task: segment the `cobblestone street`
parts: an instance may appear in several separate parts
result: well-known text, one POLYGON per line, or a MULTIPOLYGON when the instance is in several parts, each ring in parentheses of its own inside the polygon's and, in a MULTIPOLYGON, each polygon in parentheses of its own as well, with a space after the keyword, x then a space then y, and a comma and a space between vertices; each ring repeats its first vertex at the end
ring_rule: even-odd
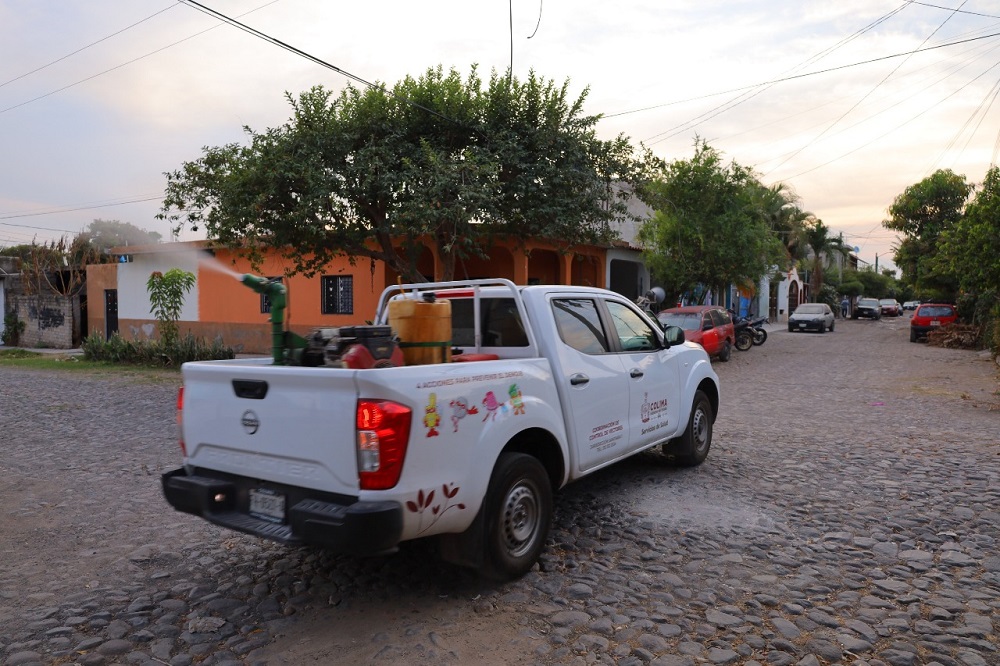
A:
POLYGON ((538 568, 514 583, 495 586, 437 560, 432 542, 407 544, 391 558, 353 559, 310 548, 292 549, 222 530, 171 509, 161 498, 159 474, 179 463, 174 411, 179 378, 0 369, 0 665, 41 664, 601 664, 673 666, 752 664, 817 666, 831 664, 980 666, 1000 663, 1000 400, 996 365, 982 353, 941 349, 908 341, 908 317, 875 321, 841 321, 826 335, 773 329, 767 342, 716 366, 724 395, 708 461, 695 469, 675 469, 657 453, 640 454, 560 491, 550 541, 538 568))

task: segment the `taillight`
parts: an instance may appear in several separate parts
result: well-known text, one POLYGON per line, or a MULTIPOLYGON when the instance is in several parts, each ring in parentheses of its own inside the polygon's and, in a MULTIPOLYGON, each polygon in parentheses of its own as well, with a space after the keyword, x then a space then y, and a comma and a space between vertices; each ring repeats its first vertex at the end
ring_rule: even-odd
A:
POLYGON ((178 433, 179 444, 184 458, 187 458, 185 442, 183 436, 183 416, 182 416, 184 400, 184 388, 182 385, 178 392, 176 418, 178 433))
POLYGON ((412 412, 408 407, 391 401, 383 400, 358 400, 356 413, 358 466, 361 490, 378 490, 391 488, 396 485, 400 477, 408 443, 412 412))

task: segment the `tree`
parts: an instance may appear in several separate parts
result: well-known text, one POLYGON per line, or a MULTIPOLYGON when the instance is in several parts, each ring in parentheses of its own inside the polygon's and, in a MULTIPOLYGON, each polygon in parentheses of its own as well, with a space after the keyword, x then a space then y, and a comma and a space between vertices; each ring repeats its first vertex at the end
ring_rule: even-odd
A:
POLYGON ((157 232, 147 231, 130 223, 112 220, 94 219, 77 238, 82 237, 103 254, 113 247, 124 246, 150 245, 161 242, 163 236, 157 232))
POLYGON ((57 240, 39 244, 35 242, 13 246, 4 250, 4 255, 20 257, 21 261, 21 270, 24 289, 27 294, 37 294, 46 293, 67 296, 73 296, 81 292, 86 283, 86 265, 101 262, 101 256, 87 240, 78 236, 72 241, 68 241, 64 235, 57 240))
POLYGON ((319 86, 289 99, 294 114, 285 125, 259 133, 245 127, 250 144, 205 148, 202 157, 167 175, 167 191, 160 217, 170 220, 176 228, 204 226, 210 237, 246 254, 257 267, 266 248, 274 248, 293 263, 295 271, 312 275, 336 256, 379 260, 407 279, 422 280, 415 267, 425 236, 432 239, 442 263, 444 280, 453 277, 458 259, 486 256, 496 234, 519 238, 543 237, 559 241, 566 249, 577 243, 610 241, 616 235, 609 223, 625 215, 630 187, 641 187, 644 161, 636 159, 627 138, 599 141, 594 130, 598 117, 581 114, 587 91, 572 101, 566 84, 559 86, 530 74, 526 81, 494 73, 485 91, 474 67, 467 79, 437 66, 417 79, 407 77, 390 90, 380 85, 361 90, 348 86, 337 98, 319 86))
POLYGON ((176 268, 172 268, 165 273, 154 271, 150 276, 147 282, 147 290, 150 296, 151 310, 158 322, 161 339, 165 347, 172 347, 178 339, 178 329, 177 322, 180 316, 185 294, 193 288, 196 279, 193 273, 176 268))
POLYGON ((961 219, 966 202, 973 188, 964 177, 946 169, 937 171, 920 182, 910 186, 901 194, 897 196, 889 210, 889 218, 882 223, 885 228, 903 233, 904 237, 895 248, 894 261, 901 270, 903 282, 912 286, 920 294, 954 299, 958 285, 957 277, 937 262, 940 235, 961 219))
POLYGON ((870 266, 845 275, 845 282, 857 282, 863 285, 863 291, 860 295, 873 298, 883 298, 889 296, 895 281, 891 278, 875 271, 873 267, 870 266))
POLYGON ((842 233, 836 237, 831 236, 831 230, 820 219, 814 219, 805 224, 802 232, 805 243, 812 252, 812 278, 811 285, 814 294, 818 295, 821 291, 823 286, 823 277, 824 267, 834 253, 840 254, 845 257, 849 255, 849 249, 843 240, 842 233))
POLYGON ((719 289, 732 283, 754 285, 775 266, 784 263, 786 256, 782 243, 772 231, 767 219, 758 205, 761 186, 752 170, 734 162, 723 164, 721 154, 700 139, 695 145, 695 155, 689 160, 677 160, 664 167, 659 177, 650 184, 646 200, 655 213, 638 231, 646 262, 657 281, 673 296, 693 289, 699 284, 719 289))
POLYGON ((773 233, 777 234, 785 248, 789 260, 805 259, 806 254, 806 245, 803 238, 803 233, 806 223, 814 219, 814 215, 798 207, 799 197, 784 183, 777 183, 770 186, 760 186, 756 191, 755 201, 773 233))
POLYGON ((995 350, 1000 348, 1000 267, 1000 173, 996 165, 988 170, 983 183, 966 209, 964 217, 941 234, 941 248, 938 265, 951 274, 956 276, 960 287, 971 307, 971 318, 975 321, 993 321, 992 343, 995 350))

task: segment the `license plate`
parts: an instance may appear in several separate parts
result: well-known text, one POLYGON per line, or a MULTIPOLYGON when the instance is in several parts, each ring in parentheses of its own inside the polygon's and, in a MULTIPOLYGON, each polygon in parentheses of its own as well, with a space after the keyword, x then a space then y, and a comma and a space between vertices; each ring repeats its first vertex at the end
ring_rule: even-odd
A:
POLYGON ((941 322, 936 320, 929 321, 931 326, 940 326, 941 324, 941 322))
POLYGON ((272 490, 260 488, 262 489, 251 489, 249 492, 249 512, 256 517, 270 521, 280 523, 285 521, 285 496, 272 490))
POLYGON ((806 324, 804 323, 800 323, 797 325, 801 328, 805 328, 806 326, 806 324))

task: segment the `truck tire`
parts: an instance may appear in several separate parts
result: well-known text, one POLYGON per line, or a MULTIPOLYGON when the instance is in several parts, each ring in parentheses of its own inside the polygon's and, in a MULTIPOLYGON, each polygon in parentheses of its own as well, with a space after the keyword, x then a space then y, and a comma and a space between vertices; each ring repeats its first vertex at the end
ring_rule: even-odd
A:
POLYGON ((690 467, 699 465, 707 458, 712 440, 712 409, 710 401, 704 393, 699 390, 695 394, 687 427, 681 436, 670 441, 664 447, 664 452, 679 466, 690 467))
POLYGON ((485 552, 481 573, 490 578, 502 581, 518 578, 530 570, 539 557, 549 533, 553 507, 552 488, 546 470, 535 457, 518 453, 503 453, 500 457, 494 470, 484 502, 485 516, 485 552))

